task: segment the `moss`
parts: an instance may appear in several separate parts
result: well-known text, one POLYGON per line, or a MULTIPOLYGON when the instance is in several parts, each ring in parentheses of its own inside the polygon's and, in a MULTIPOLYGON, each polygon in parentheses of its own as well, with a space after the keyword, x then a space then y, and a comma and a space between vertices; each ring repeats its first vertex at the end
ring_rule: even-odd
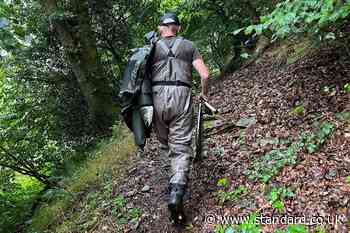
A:
POLYGON ((111 187, 111 179, 114 186, 120 177, 121 178, 125 170, 131 161, 130 156, 135 153, 135 148, 132 136, 128 133, 127 129, 123 129, 121 133, 122 135, 110 142, 102 144, 101 148, 93 154, 93 158, 87 161, 85 166, 78 170, 72 177, 68 178, 64 181, 65 190, 72 194, 66 198, 53 201, 42 206, 38 209, 32 219, 32 223, 28 232, 70 232, 77 224, 75 219, 79 219, 81 209, 88 205, 90 207, 85 211, 93 213, 96 217, 96 210, 97 206, 89 203, 93 203, 91 192, 97 192, 100 194, 92 196, 96 199, 103 195, 105 186, 111 187), (106 177, 109 177, 108 184, 106 184, 106 177))
MULTIPOLYGON (((276 61, 277 64, 284 65, 289 65, 294 63, 298 61, 315 50, 311 40, 309 38, 306 37, 302 38, 280 41, 281 42, 275 44, 267 53, 269 59, 272 58, 276 61)), ((261 58, 259 62, 260 63, 264 63, 266 60, 266 58, 261 58)))
POLYGON ((305 38, 298 43, 294 44, 291 49, 292 53, 288 55, 287 62, 288 66, 290 64, 292 64, 298 61, 304 57, 312 51, 313 47, 311 42, 309 39, 305 38))
POLYGON ((75 221, 68 221, 66 222, 64 223, 66 224, 62 224, 57 227, 56 232, 59 233, 70 233, 73 231, 71 230, 75 228, 73 227, 77 224, 73 222, 75 221))
POLYGON ((40 209, 35 215, 32 219, 32 223, 31 227, 30 232, 50 232, 49 228, 52 224, 57 223, 58 220, 62 219, 63 215, 68 207, 70 206, 70 202, 67 200, 60 200, 53 203, 47 204, 41 207, 40 209))
POLYGON ((118 177, 128 157, 132 155, 135 149, 132 137, 125 132, 121 132, 125 137, 120 137, 119 141, 114 141, 103 146, 100 150, 96 152, 96 157, 88 161, 84 167, 73 176, 72 181, 68 183, 67 190, 70 192, 76 193, 81 192, 93 186, 98 185, 102 183, 104 179, 104 174, 111 174, 114 178, 118 177))
POLYGON ((204 121, 203 128, 206 129, 210 129, 214 127, 214 121, 204 121))

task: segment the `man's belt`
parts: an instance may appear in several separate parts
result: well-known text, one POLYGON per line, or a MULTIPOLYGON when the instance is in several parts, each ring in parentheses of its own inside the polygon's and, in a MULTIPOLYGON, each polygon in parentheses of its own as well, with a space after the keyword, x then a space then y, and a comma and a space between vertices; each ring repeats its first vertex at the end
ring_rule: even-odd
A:
POLYGON ((191 85, 187 83, 177 80, 175 81, 154 81, 152 82, 152 86, 183 86, 191 88, 191 85))

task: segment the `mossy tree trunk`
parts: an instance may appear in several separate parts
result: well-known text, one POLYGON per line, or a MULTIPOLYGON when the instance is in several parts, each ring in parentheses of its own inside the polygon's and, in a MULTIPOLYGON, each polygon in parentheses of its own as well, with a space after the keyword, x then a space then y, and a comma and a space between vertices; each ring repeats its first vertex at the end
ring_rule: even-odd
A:
POLYGON ((51 28, 61 43, 64 49, 67 62, 71 67, 78 82, 81 90, 88 106, 90 119, 94 125, 94 129, 100 132, 106 132, 112 124, 117 114, 117 108, 115 104, 112 100, 112 89, 102 65, 97 50, 95 33, 92 30, 89 12, 88 0, 71 0, 70 5, 69 14, 59 15, 58 0, 43 0, 42 2, 46 14, 49 18, 51 28))

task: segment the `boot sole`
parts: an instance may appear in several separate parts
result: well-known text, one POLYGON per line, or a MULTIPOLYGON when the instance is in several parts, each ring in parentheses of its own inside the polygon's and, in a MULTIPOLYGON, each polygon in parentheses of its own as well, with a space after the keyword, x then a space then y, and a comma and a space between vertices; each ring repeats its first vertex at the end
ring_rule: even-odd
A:
POLYGON ((171 220, 173 220, 175 224, 180 224, 185 222, 185 215, 184 215, 182 207, 173 203, 169 203, 168 205, 168 209, 170 213, 171 217, 170 215, 171 220))

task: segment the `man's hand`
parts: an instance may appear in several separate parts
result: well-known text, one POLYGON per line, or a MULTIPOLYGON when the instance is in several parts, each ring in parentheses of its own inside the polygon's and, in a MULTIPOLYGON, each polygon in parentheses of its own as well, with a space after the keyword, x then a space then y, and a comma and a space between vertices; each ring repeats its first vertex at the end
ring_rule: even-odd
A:
POLYGON ((193 65, 199 74, 201 78, 201 87, 202 91, 200 95, 200 97, 204 99, 206 101, 208 101, 208 89, 209 75, 209 71, 204 62, 202 58, 200 58, 193 61, 193 65))
POLYGON ((208 95, 205 95, 202 91, 199 96, 200 99, 202 99, 207 102, 209 101, 209 99, 208 95))

